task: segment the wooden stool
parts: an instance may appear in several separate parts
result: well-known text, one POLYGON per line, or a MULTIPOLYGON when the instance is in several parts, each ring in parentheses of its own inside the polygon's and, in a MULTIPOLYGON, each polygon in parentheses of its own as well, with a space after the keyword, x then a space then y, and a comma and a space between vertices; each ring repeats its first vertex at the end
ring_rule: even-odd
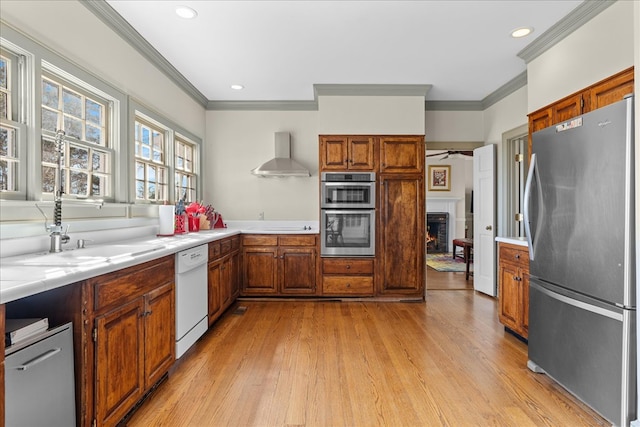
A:
POLYGON ((466 264, 466 270, 465 279, 468 280, 470 273, 471 251, 473 248, 473 239, 464 238, 460 239, 453 239, 453 257, 455 260, 456 254, 456 247, 463 247, 463 255, 462 257, 466 264))

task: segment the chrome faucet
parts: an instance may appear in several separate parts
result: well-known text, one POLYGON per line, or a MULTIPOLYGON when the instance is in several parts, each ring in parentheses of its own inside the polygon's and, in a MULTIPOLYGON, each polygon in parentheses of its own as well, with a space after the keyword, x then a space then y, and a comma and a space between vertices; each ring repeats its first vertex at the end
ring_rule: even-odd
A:
POLYGON ((62 218, 62 196, 64 193, 63 174, 64 148, 64 140, 65 132, 57 129, 55 141, 55 148, 57 156, 57 160, 55 180, 54 217, 54 223, 48 226, 45 223, 45 226, 50 233, 51 243, 49 252, 54 253, 62 251, 62 244, 68 243, 70 239, 67 233, 68 227, 63 233, 62 218))

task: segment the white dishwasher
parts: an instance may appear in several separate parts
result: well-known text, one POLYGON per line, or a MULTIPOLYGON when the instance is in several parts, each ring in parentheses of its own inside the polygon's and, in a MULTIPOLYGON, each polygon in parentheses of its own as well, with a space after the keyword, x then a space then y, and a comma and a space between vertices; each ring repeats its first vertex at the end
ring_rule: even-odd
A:
POLYGON ((175 280, 176 296, 176 358, 180 357, 208 330, 208 302, 207 279, 208 245, 205 244, 176 253, 176 260, 175 280))

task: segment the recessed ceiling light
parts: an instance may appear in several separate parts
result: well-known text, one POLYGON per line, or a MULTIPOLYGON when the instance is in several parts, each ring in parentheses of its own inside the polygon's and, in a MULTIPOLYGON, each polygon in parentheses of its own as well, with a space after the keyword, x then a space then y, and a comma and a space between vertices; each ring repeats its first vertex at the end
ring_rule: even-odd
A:
POLYGON ((231 85, 231 88, 235 90, 241 90, 245 87, 242 85, 238 84, 235 84, 231 85))
POLYGON ((186 19, 192 19, 196 17, 197 16, 197 12, 193 9, 189 7, 185 6, 178 6, 175 10, 176 14, 180 17, 186 19))
POLYGON ((514 29, 511 33, 511 37, 515 38, 519 38, 524 37, 528 35, 533 32, 533 28, 531 27, 522 27, 520 28, 514 29))

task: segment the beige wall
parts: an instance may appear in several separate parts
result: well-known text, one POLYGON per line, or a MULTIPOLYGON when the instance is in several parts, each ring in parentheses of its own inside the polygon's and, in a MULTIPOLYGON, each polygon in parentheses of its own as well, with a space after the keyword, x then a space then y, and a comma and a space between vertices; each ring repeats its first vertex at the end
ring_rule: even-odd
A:
POLYGON ((637 1, 620 0, 602 12, 549 50, 533 60, 528 65, 528 111, 532 112, 553 102, 633 65, 634 65, 634 45, 638 50, 638 41, 634 37, 634 21, 636 26, 640 25, 634 18, 634 5, 637 1))
POLYGON ((11 26, 127 94, 201 138, 205 136, 205 109, 178 87, 80 3, 74 0, 43 1, 39 0, 2 0, 0 18, 11 26))

